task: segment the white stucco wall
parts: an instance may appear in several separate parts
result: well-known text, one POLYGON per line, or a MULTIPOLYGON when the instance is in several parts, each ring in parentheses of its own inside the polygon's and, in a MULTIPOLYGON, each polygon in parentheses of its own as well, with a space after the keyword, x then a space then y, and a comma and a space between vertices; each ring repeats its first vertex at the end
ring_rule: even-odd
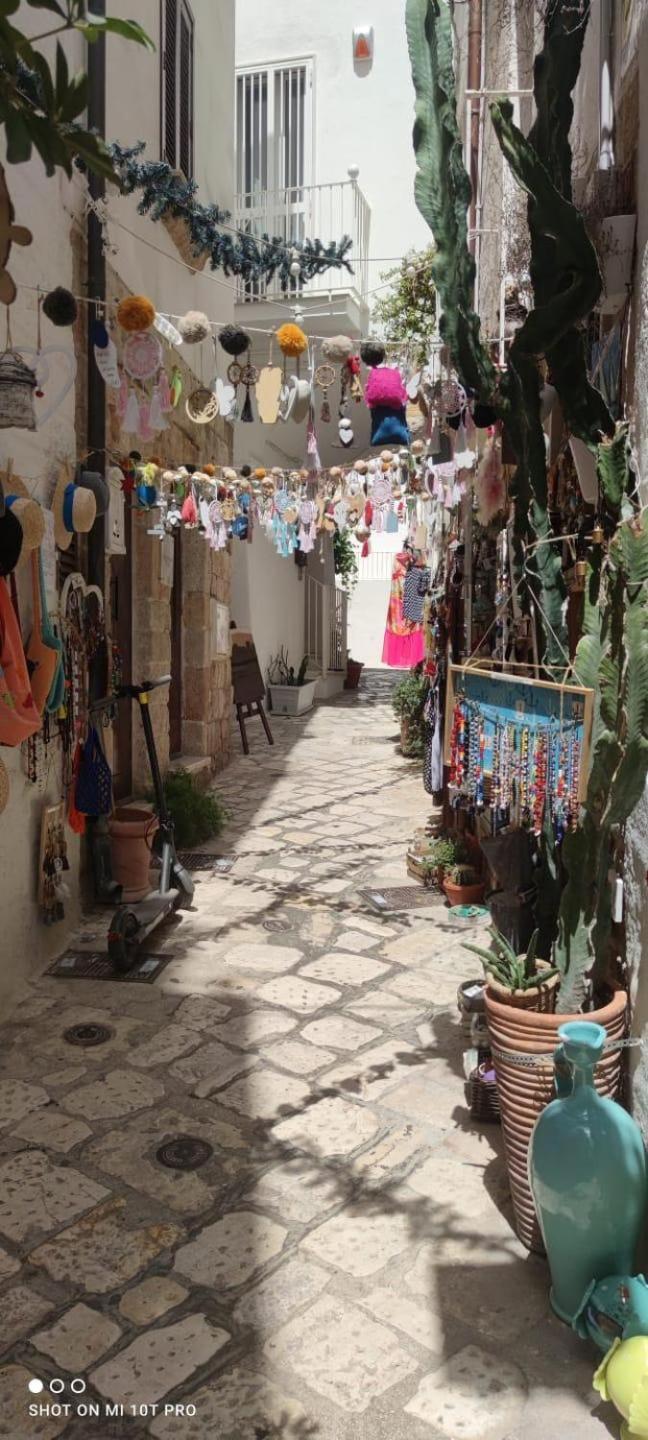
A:
MULTIPOLYGON (((430 242, 430 232, 414 205, 413 190, 415 169, 412 145, 413 94, 406 40, 403 5, 395 0, 375 0, 363 5, 347 0, 303 0, 296 6, 292 0, 236 0, 236 60, 239 67, 314 56, 314 148, 312 184, 325 184, 346 180, 349 165, 360 166, 359 184, 372 209, 370 254, 374 257, 398 257, 411 247, 421 248, 430 242), (375 45, 373 66, 368 74, 355 74, 352 56, 352 27, 371 23, 374 28, 375 45)), ((389 264, 371 263, 370 285, 380 285, 380 270, 389 264)))
POLYGON ((250 544, 234 540, 232 550, 231 616, 237 627, 252 632, 263 677, 266 681, 268 664, 282 646, 288 651, 289 661, 298 671, 304 652, 305 616, 303 571, 298 569, 293 559, 280 556, 261 528, 257 526, 250 544))
MULTIPOLYGON (((234 0, 191 0, 195 26, 194 140, 195 174, 199 200, 232 209, 234 185, 234 0)), ((233 308, 233 282, 208 267, 197 275, 184 266, 164 226, 137 214, 137 196, 112 196, 110 207, 117 220, 134 233, 133 237, 115 225, 110 238, 119 248, 113 263, 130 289, 150 296, 158 309, 181 314, 190 308, 202 309, 213 320, 225 323, 231 319, 233 308)), ((123 42, 111 41, 107 95, 106 136, 125 145, 146 141, 145 159, 158 160, 161 153, 160 91, 161 81, 159 0, 137 0, 137 18, 158 45, 155 55, 123 42)), ((210 345, 183 347, 183 357, 208 384, 214 368, 210 345)), ((125 18, 133 13, 132 0, 112 0, 111 14, 125 18)))

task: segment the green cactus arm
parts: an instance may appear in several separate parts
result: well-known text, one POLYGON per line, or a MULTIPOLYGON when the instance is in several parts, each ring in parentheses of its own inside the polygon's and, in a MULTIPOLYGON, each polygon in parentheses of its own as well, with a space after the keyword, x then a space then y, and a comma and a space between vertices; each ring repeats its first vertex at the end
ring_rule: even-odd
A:
POLYGON ((545 354, 558 344, 573 325, 587 316, 600 296, 602 283, 596 252, 587 233, 582 215, 557 189, 538 154, 513 121, 513 107, 510 101, 502 100, 491 103, 490 114, 500 147, 515 178, 529 195, 529 224, 532 235, 548 237, 552 242, 552 268, 555 279, 552 293, 541 300, 527 318, 516 337, 516 345, 528 354, 545 354))
POLYGON ((432 231, 437 250, 432 274, 443 306, 442 332, 463 379, 485 399, 495 391, 496 371, 480 338, 480 322, 472 307, 475 269, 467 244, 467 209, 470 198, 470 182, 463 163, 461 139, 456 115, 451 6, 444 0, 406 0, 406 29, 415 95, 415 119, 413 139, 416 162, 415 198, 418 208, 432 231))

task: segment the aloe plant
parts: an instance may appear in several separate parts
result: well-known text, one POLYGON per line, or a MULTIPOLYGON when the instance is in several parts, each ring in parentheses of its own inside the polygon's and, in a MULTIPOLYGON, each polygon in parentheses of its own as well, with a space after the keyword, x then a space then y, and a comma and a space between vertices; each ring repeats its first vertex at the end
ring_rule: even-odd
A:
MULTIPOLYGON (((537 929, 533 932, 525 956, 518 955, 503 935, 494 926, 491 932, 493 949, 488 951, 483 948, 467 942, 463 943, 463 948, 479 957, 487 975, 489 974, 507 989, 514 991, 525 991, 537 987, 540 981, 536 968, 536 961, 539 933, 537 929)), ((544 984, 559 973, 558 968, 543 970, 541 980, 544 984)))

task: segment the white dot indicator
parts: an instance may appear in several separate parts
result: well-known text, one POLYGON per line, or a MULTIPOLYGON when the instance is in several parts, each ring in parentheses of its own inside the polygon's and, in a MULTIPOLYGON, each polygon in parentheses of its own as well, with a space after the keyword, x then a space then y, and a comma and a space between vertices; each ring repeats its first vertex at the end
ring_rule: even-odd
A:
POLYGON ((28 1381, 28 1390, 34 1394, 40 1393, 44 1388, 43 1381, 35 1377, 28 1381))

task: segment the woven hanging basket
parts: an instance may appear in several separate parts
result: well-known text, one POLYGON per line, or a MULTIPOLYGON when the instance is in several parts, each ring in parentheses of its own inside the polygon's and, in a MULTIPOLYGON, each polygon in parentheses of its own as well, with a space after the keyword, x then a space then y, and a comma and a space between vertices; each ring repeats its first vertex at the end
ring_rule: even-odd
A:
POLYGON ((32 431, 36 429, 36 423, 34 403, 34 393, 37 383, 35 373, 15 351, 7 350, 0 357, 0 428, 25 428, 32 431))

